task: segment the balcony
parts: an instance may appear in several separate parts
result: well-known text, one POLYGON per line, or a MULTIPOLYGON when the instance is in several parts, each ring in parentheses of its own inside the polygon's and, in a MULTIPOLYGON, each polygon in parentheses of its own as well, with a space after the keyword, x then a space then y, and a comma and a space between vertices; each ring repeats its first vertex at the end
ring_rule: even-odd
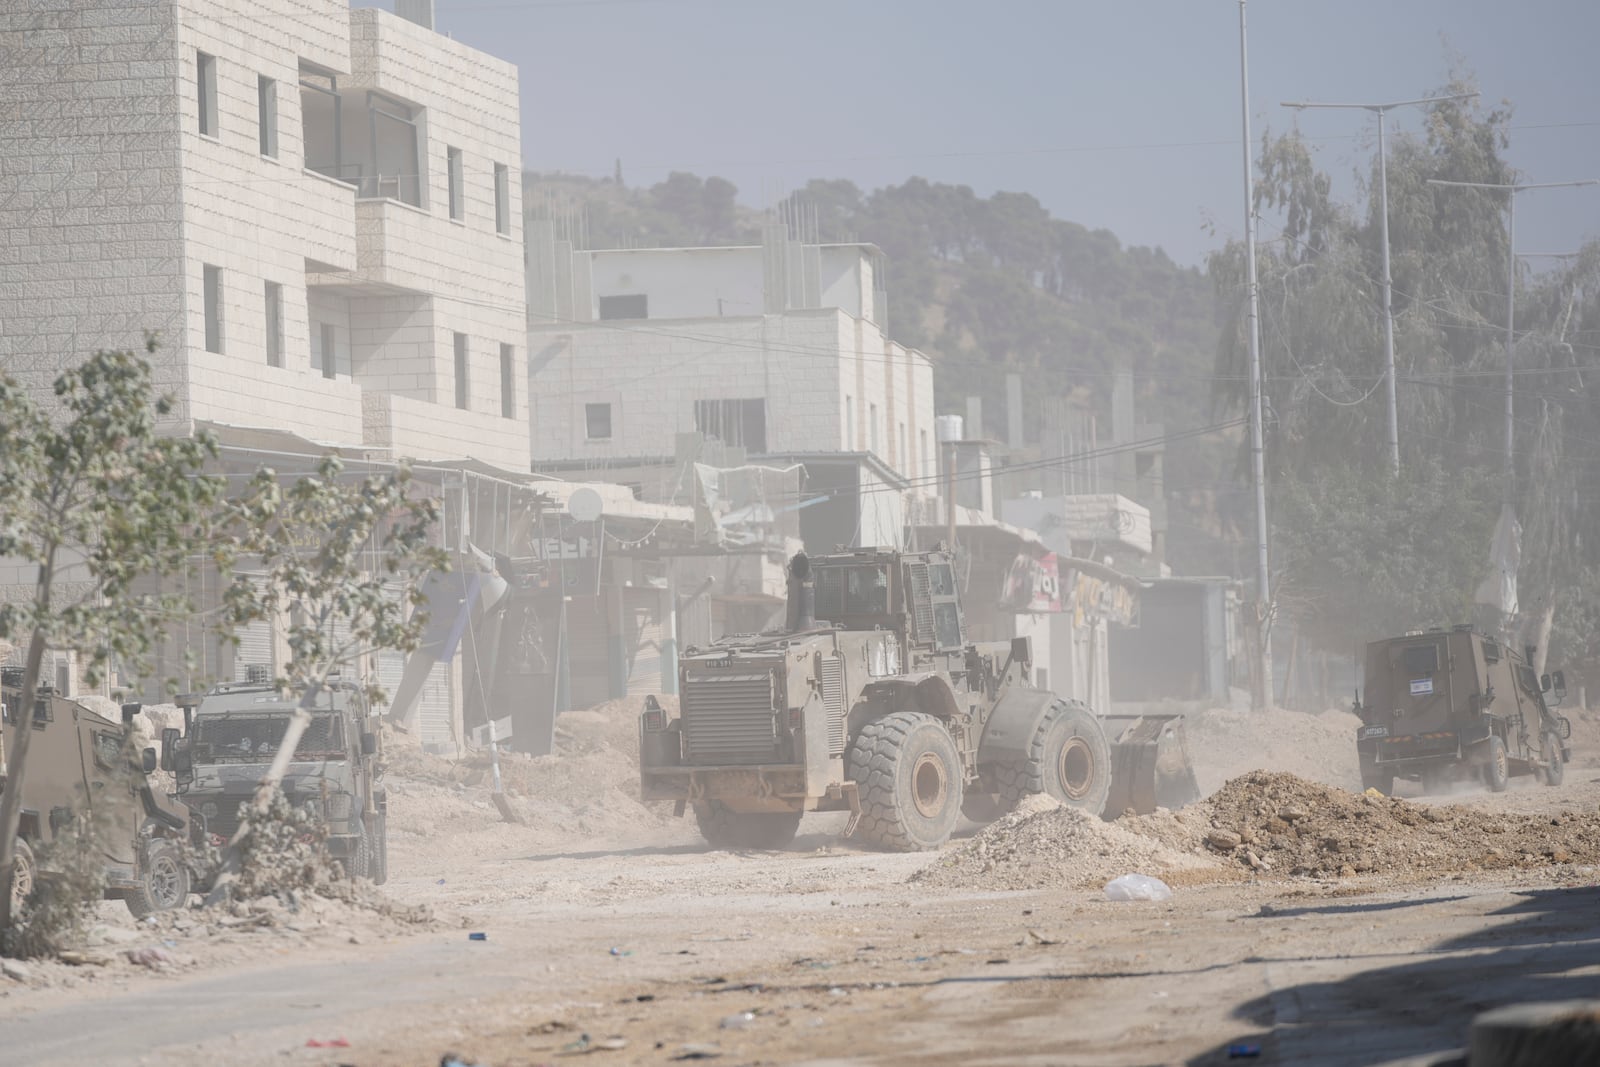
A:
POLYGON ((410 397, 367 391, 363 396, 364 443, 369 447, 387 447, 393 456, 423 461, 441 459, 474 459, 513 472, 524 473, 530 468, 527 423, 521 420, 492 417, 481 411, 463 410, 410 397))

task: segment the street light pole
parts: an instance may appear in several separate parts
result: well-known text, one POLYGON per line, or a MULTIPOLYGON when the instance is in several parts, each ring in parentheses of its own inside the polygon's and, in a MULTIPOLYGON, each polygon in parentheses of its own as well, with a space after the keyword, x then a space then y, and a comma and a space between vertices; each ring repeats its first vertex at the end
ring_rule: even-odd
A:
POLYGON ((1252 702, 1258 711, 1270 710, 1274 702, 1270 640, 1270 602, 1267 512, 1265 500, 1262 375, 1259 341, 1259 303, 1253 180, 1253 168, 1248 80, 1246 0, 1239 0, 1239 16, 1245 212, 1245 244, 1248 296, 1248 331, 1251 449, 1256 511, 1257 547, 1256 645, 1257 661, 1254 672, 1258 679, 1252 702))
POLYGON ((1516 263, 1514 217, 1516 194, 1526 190, 1588 186, 1600 184, 1600 178, 1548 183, 1487 183, 1428 179, 1432 185, 1507 192, 1508 209, 1507 305, 1505 339, 1504 406, 1505 435, 1504 450, 1504 499, 1509 502, 1511 498, 1514 467, 1514 353, 1515 339, 1514 324, 1516 263))
POLYGON ((1387 404, 1386 444, 1392 473, 1398 475, 1400 467, 1399 455, 1397 397, 1394 350, 1386 171, 1386 140, 1385 117, 1387 111, 1399 107, 1476 98, 1478 93, 1470 92, 1409 100, 1375 104, 1284 102, 1282 106, 1298 109, 1356 109, 1374 112, 1378 117, 1380 181, 1381 287, 1385 348, 1384 372, 1387 404))

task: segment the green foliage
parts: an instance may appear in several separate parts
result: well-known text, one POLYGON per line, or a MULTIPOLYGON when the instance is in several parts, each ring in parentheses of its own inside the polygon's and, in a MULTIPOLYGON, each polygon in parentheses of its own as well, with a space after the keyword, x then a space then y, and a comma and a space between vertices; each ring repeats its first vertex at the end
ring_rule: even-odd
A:
POLYGON ((1306 638, 1329 650, 1349 651, 1367 642, 1409 630, 1472 621, 1472 593, 1482 574, 1497 507, 1494 479, 1474 470, 1421 462, 1405 469, 1402 478, 1374 478, 1355 466, 1330 464, 1301 480, 1281 485, 1274 491, 1276 567, 1283 573, 1276 596, 1281 609, 1290 611, 1306 638))
MULTIPOLYGON (((1348 633, 1377 636, 1410 626, 1467 620, 1465 598, 1486 572, 1489 537, 1502 493, 1504 328, 1507 247, 1506 194, 1430 184, 1431 179, 1502 183, 1517 177, 1502 157, 1509 112, 1451 100, 1429 108, 1421 135, 1391 134, 1387 168, 1402 482, 1388 481, 1381 300, 1381 243, 1375 158, 1367 210, 1358 213, 1332 200, 1331 184, 1296 133, 1263 139, 1256 203, 1265 223, 1259 252, 1260 326, 1278 582, 1304 596, 1281 605, 1331 651, 1349 647, 1348 633), (1356 506, 1375 534, 1362 539, 1341 520, 1356 506)), ((1600 367, 1600 246, 1593 246, 1573 264, 1537 277, 1520 272, 1517 311, 1515 473, 1508 490, 1525 532, 1519 592, 1525 616, 1554 596, 1556 613, 1551 655, 1570 664, 1600 658, 1591 611, 1600 556, 1581 534, 1600 518, 1600 466, 1593 461, 1600 411, 1584 386, 1600 367)), ((1218 408, 1242 412, 1247 399, 1244 250, 1235 242, 1213 256, 1208 266, 1225 314, 1216 363, 1218 408)), ((1457 77, 1440 92, 1466 92, 1471 82, 1457 77)))
MULTIPOLYGON (((239 498, 231 502, 224 524, 233 535, 239 556, 254 559, 267 580, 260 584, 238 574, 224 592, 222 615, 229 627, 285 615, 289 657, 277 682, 281 690, 302 694, 306 702, 336 673, 378 650, 415 651, 427 619, 418 580, 428 571, 448 568, 447 554, 429 543, 440 514, 436 498, 411 495, 409 468, 348 480, 341 459, 332 455, 322 458, 315 476, 299 478, 286 488, 274 470, 259 470, 239 498)), ((374 702, 385 698, 374 681, 368 691, 374 702)))
MULTIPOLYGON (((27 646, 21 704, 30 708, 35 700, 45 650, 76 651, 92 684, 114 657, 137 664, 148 656, 164 625, 190 608, 182 594, 141 591, 136 581, 182 573, 193 565, 196 548, 210 545, 210 522, 226 483, 202 470, 217 451, 211 437, 177 438, 158 434, 158 420, 170 412, 170 402, 154 392, 149 361, 132 351, 99 351, 81 366, 64 371, 54 382, 55 407, 46 409, 14 378, 0 373, 0 556, 33 567, 33 595, 0 603, 0 638, 27 646)), ((13 859, 33 730, 16 730, 7 757, 7 777, 0 803, 0 929, 11 928, 13 859)), ((157 343, 147 338, 146 352, 154 352, 157 343)))
POLYGON ((18 381, 0 373, 0 556, 35 566, 38 577, 34 597, 0 603, 0 637, 21 646, 38 637, 51 649, 77 652, 92 685, 113 657, 138 662, 150 653, 161 623, 189 609, 181 594, 143 592, 134 584, 143 577, 181 573, 191 565, 195 545, 206 541, 206 525, 226 483, 202 471, 217 449, 208 433, 185 439, 158 435, 157 422, 171 408, 168 400, 155 394, 148 360, 130 351, 100 351, 82 366, 66 370, 55 383, 56 410, 46 410, 18 381), (56 581, 70 567, 70 582, 56 581))

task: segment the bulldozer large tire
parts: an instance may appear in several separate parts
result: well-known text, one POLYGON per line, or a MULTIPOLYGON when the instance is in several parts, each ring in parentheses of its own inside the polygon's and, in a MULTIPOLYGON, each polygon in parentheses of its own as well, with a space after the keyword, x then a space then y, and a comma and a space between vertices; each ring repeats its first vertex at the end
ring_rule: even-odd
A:
POLYGON ((694 802, 694 812, 699 831, 706 842, 715 848, 738 850, 765 849, 783 849, 794 840, 803 812, 735 812, 716 800, 694 802))
POLYGON ((865 725, 850 749, 847 766, 849 777, 858 785, 862 816, 858 829, 866 840, 885 849, 904 852, 934 850, 946 842, 959 819, 963 795, 963 772, 958 750, 943 722, 921 712, 897 711, 865 725))
POLYGON ((1027 759, 997 763, 994 768, 1001 804, 1010 811, 1027 795, 1046 793, 1067 806, 1076 807, 1097 816, 1103 813, 1110 790, 1112 771, 1110 747, 1098 720, 1087 707, 1075 701, 1058 703, 1047 712, 1032 738, 1027 759))

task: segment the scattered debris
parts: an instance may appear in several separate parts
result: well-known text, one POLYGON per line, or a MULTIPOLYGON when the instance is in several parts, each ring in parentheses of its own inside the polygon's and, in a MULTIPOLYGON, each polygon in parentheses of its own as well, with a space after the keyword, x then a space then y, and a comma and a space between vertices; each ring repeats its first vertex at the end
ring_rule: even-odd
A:
POLYGON ((1172 896, 1170 887, 1159 879, 1141 874, 1127 874, 1116 878, 1107 883, 1104 891, 1107 899, 1114 901, 1147 901, 1158 902, 1170 900, 1172 896))

